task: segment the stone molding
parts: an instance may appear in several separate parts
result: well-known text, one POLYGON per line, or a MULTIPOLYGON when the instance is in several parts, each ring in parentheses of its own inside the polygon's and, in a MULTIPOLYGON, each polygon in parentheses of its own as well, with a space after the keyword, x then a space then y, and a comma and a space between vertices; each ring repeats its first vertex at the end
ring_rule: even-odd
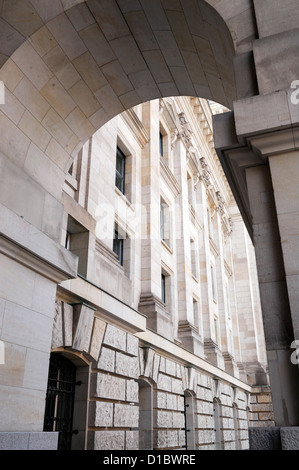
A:
POLYGON ((133 133, 135 137, 141 146, 142 148, 149 142, 150 138, 150 136, 147 130, 143 124, 140 120, 137 115, 133 109, 128 110, 122 114, 122 116, 125 122, 133 133))
MULTIPOLYGON (((74 278, 76 274, 67 271, 68 266, 65 266, 65 270, 61 267, 53 265, 50 261, 36 255, 36 253, 32 252, 14 241, 6 237, 2 234, 0 234, 0 253, 1 253, 10 258, 25 266, 31 270, 54 282, 58 284, 67 279, 74 278)), ((62 251, 64 247, 59 247, 62 251)))
POLYGON ((52 339, 52 349, 63 348, 69 348, 75 351, 86 354, 97 362, 99 355, 106 328, 106 323, 95 316, 95 309, 85 304, 79 304, 71 305, 57 299, 55 306, 55 314, 52 339))

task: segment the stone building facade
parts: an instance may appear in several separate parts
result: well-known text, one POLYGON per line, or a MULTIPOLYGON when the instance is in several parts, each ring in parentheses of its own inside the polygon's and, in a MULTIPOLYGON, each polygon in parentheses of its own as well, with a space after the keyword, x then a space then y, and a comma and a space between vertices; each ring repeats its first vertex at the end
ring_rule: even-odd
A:
POLYGON ((57 379, 61 365, 55 366, 61 357, 76 367, 73 413, 69 415, 72 439, 60 432, 59 448, 106 450, 171 449, 203 450, 222 449, 249 449, 248 426, 273 426, 273 419, 261 311, 253 246, 215 152, 213 143, 212 114, 220 110, 217 105, 197 98, 168 98, 145 103, 127 111, 105 125, 86 143, 71 167, 65 181, 63 194, 64 218, 61 244, 78 257, 78 276, 74 279, 60 283, 57 291, 44 431, 59 431, 59 420, 64 419, 59 404, 53 409, 53 378, 57 379), (270 399, 266 410, 264 397, 268 394, 270 399), (51 363, 55 372, 51 375, 51 363))

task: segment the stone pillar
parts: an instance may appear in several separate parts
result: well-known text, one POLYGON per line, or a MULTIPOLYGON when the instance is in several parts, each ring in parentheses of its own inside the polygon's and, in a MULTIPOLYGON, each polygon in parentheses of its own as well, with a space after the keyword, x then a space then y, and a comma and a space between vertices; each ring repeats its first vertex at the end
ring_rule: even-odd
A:
MULTIPOLYGON (((276 426, 297 426, 299 421, 299 409, 298 402, 299 382, 297 365, 292 364, 291 358, 293 351, 291 346, 295 336, 297 317, 294 307, 295 292, 293 283, 298 281, 295 265, 295 251, 288 245, 296 243, 297 233, 295 227, 296 211, 296 180, 298 176, 297 151, 299 146, 298 137, 299 107, 293 104, 289 90, 274 93, 270 88, 267 95, 240 100, 234 103, 234 112, 215 117, 214 128, 216 139, 215 146, 225 172, 231 185, 234 195, 255 245, 263 317, 275 422, 276 426)), ((261 86, 262 73, 260 65, 258 72, 261 86)), ((264 67, 270 60, 265 56, 264 67)))
POLYGON ((12 211, 0 204, 0 339, 5 351, 4 364, 0 364, 0 449, 20 449, 31 448, 50 449, 58 443, 46 434, 42 433, 43 427, 46 391, 48 378, 49 355, 50 355, 57 283, 76 276, 77 268, 77 257, 12 211))
POLYGON ((147 316, 147 327, 168 337, 173 337, 173 331, 172 318, 165 305, 161 300, 161 246, 160 223, 160 156, 158 151, 159 147, 159 101, 155 100, 144 104, 142 110, 143 124, 148 131, 150 136, 150 140, 144 148, 142 156, 142 179, 141 200, 144 209, 141 232, 142 236, 141 249, 142 254, 141 279, 141 294, 138 309, 147 316))
POLYGON ((297 425, 299 417, 298 395, 299 385, 297 367, 290 362, 291 353, 290 346, 293 340, 293 332, 285 274, 274 200, 269 167, 265 166, 253 167, 246 170, 248 191, 253 220, 253 230, 262 307, 269 369, 275 420, 277 426, 297 425))
POLYGON ((299 282, 299 183, 299 151, 295 151, 287 154, 274 155, 269 158, 269 162, 272 181, 280 235, 286 280, 288 291, 294 335, 295 340, 299 340, 299 292, 298 288, 299 282))

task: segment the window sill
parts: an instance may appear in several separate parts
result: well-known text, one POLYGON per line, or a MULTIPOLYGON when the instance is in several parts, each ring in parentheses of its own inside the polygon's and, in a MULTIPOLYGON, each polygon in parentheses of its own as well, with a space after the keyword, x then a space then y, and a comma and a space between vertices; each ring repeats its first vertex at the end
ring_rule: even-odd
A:
POLYGON ((115 192, 117 196, 123 199, 123 200, 126 204, 126 205, 132 209, 132 202, 128 199, 126 195, 121 192, 116 186, 115 188, 115 192))
POLYGON ((173 251, 167 243, 168 242, 166 242, 162 239, 161 238, 161 243, 164 248, 171 254, 173 255, 173 251))

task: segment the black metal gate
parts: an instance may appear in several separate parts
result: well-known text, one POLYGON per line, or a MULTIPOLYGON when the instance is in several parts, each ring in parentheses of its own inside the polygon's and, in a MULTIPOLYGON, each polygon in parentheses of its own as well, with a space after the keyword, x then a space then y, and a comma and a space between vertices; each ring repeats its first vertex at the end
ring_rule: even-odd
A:
POLYGON ((44 424, 44 431, 59 432, 58 450, 70 450, 73 432, 72 428, 73 422, 73 414, 76 380, 76 368, 73 363, 60 354, 56 353, 52 353, 50 357, 50 361, 48 383, 44 424))

